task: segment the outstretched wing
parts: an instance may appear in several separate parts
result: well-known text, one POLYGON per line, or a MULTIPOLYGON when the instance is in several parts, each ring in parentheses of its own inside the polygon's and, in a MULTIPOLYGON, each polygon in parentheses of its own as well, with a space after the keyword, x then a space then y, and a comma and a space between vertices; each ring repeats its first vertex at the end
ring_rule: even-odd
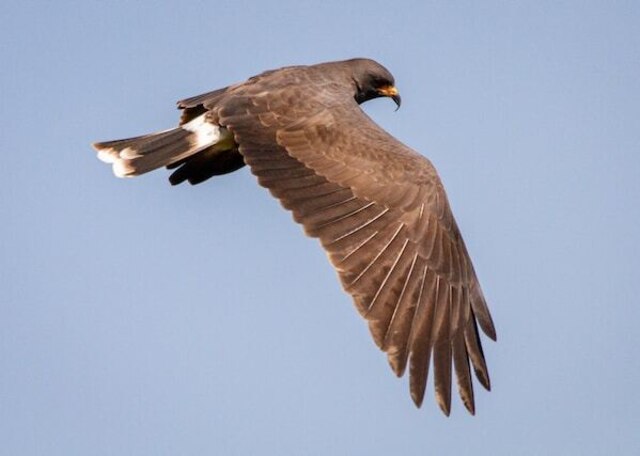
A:
POLYGON ((479 381, 488 389, 490 384, 476 323, 494 340, 495 330, 467 251, 453 216, 439 177, 430 162, 398 141, 375 124, 354 101, 334 91, 330 83, 315 81, 303 92, 303 84, 283 84, 281 90, 270 80, 269 91, 260 90, 260 82, 223 102, 215 114, 221 124, 232 131, 241 153, 260 183, 271 191, 304 227, 307 234, 319 238, 339 276, 346 291, 351 294, 359 312, 367 320, 375 342, 386 353, 393 371, 400 377, 409 365, 411 396, 418 407, 423 401, 430 363, 433 357, 435 397, 445 415, 450 413, 452 365, 455 370, 460 394, 467 409, 474 414, 474 398, 469 366, 469 358, 479 381))

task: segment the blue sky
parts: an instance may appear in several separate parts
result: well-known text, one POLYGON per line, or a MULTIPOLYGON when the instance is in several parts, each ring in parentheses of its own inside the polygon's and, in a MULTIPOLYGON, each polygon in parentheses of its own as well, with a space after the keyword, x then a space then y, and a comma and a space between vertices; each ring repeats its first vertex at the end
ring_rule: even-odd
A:
POLYGON ((352 2, 331 0, 322 2, 203 1, 199 2, 5 2, 0 5, 0 71, 3 174, 0 188, 0 455, 206 454, 454 454, 458 455, 639 454, 640 347, 640 233, 640 7, 637 2, 352 2), (375 100, 364 108, 384 128, 431 159, 438 168, 477 269, 498 330, 498 343, 484 342, 494 391, 477 390, 477 416, 469 417, 456 397, 450 419, 441 415, 430 391, 421 410, 413 408, 406 379, 396 380, 339 283, 317 241, 303 237, 302 231, 245 169, 195 187, 171 187, 163 170, 134 180, 118 180, 96 157, 89 143, 169 128, 177 122, 176 100, 239 81, 266 69, 359 56, 376 58, 394 73, 404 104, 397 113, 389 100, 375 100))

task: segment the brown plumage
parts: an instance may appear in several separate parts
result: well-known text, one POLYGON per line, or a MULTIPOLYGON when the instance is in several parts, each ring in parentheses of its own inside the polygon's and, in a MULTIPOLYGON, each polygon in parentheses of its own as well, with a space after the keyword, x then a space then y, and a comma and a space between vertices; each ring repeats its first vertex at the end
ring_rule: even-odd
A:
POLYGON ((469 360, 482 386, 491 388, 477 326, 494 341, 497 335, 465 245, 454 219, 442 184, 431 163, 380 128, 359 108, 359 103, 381 96, 392 97, 399 106, 400 100, 390 72, 373 60, 355 59, 309 66, 288 67, 258 75, 245 82, 182 101, 178 105, 183 111, 180 126, 170 131, 125 140, 94 144, 103 160, 113 163, 117 175, 137 175, 161 166, 176 168, 170 179, 172 184, 188 181, 196 184, 216 175, 232 172, 247 163, 262 185, 281 201, 308 235, 319 238, 338 274, 345 290, 352 296, 358 312, 366 319, 375 342, 387 354, 392 370, 400 377, 409 366, 411 396, 417 407, 422 404, 430 365, 432 365, 436 400, 445 414, 450 413, 452 369, 456 375, 460 395, 466 408, 474 414, 474 399, 469 360))

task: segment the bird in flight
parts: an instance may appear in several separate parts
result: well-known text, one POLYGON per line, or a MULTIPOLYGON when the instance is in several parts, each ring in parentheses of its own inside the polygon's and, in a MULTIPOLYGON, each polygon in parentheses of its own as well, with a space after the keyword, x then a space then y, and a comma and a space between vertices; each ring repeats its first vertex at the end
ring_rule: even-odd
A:
POLYGON ((303 226, 307 234, 320 240, 346 292, 350 294, 359 313, 365 318, 376 345, 385 352, 396 376, 402 376, 408 366, 411 398, 419 408, 423 402, 429 370, 432 364, 436 402, 446 415, 450 414, 452 374, 454 370, 461 401, 472 415, 475 411, 471 366, 480 384, 490 390, 490 381, 477 326, 491 339, 496 340, 495 329, 475 272, 440 179, 431 162, 390 135, 364 113, 359 104, 378 97, 389 97, 400 107, 401 99, 391 74, 386 68, 371 59, 354 59, 307 66, 292 66, 265 72, 237 84, 177 102, 182 114, 177 128, 132 138, 92 144, 101 160, 111 164, 118 177, 136 176, 165 166, 173 171, 169 178, 171 184, 197 184, 217 175, 233 172, 246 165, 257 178, 303 226))

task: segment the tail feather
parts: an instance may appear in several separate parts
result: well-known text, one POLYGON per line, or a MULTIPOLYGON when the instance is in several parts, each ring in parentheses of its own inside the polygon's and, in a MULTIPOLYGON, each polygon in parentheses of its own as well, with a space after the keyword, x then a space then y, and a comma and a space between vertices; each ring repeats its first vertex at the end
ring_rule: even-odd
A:
POLYGON ((98 152, 98 159, 113 165, 114 174, 119 177, 125 177, 136 176, 180 161, 216 144, 227 145, 231 136, 230 132, 223 127, 208 122, 204 114, 176 128, 156 133, 125 139, 96 143, 92 145, 98 152))

